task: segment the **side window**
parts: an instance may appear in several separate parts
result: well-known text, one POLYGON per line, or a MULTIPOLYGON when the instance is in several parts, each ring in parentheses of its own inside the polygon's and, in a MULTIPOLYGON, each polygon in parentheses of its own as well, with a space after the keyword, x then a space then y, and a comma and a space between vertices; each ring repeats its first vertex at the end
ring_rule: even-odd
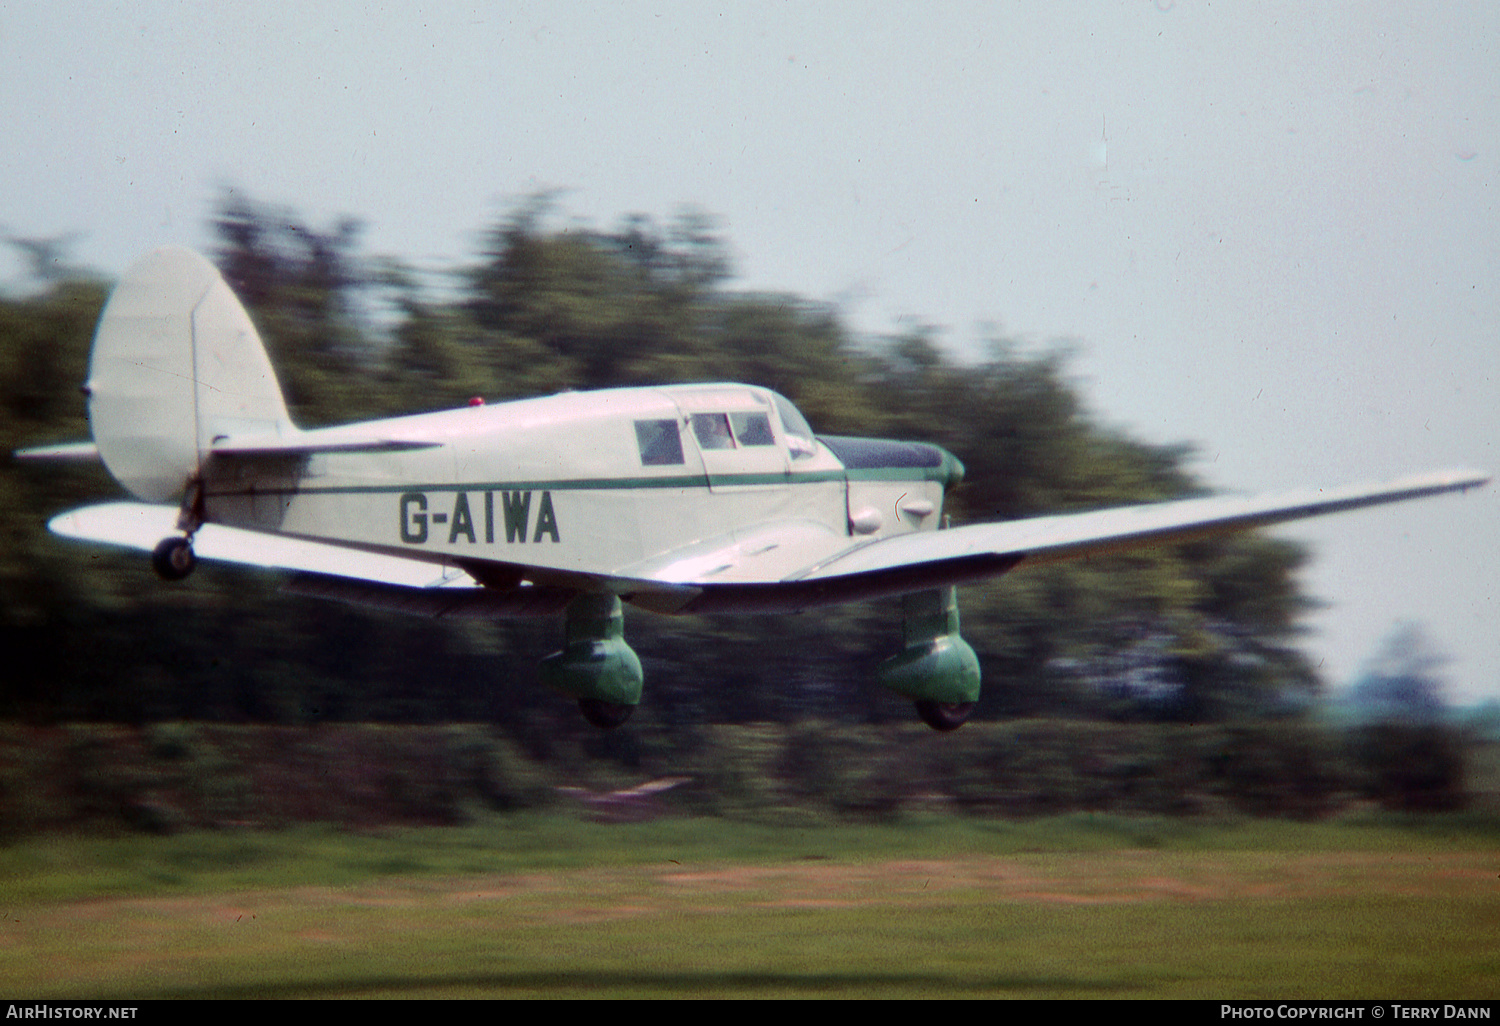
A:
POLYGON ((747 447, 758 446, 773 446, 775 442, 767 415, 763 413, 731 413, 730 418, 735 436, 741 446, 747 447))
POLYGON ((730 432, 729 422, 726 414, 717 413, 715 414, 693 414, 691 419, 693 428, 701 448, 705 450, 726 449, 735 448, 730 432))
POLYGON ((680 465, 685 463, 678 423, 675 419, 635 421, 635 426, 642 464, 646 466, 680 465))

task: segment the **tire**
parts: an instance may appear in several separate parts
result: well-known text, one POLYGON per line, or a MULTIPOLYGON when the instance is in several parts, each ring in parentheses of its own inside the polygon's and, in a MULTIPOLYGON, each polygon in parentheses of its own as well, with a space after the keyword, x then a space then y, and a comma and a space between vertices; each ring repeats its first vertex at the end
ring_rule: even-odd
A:
POLYGON ((967 722, 977 703, 944 703, 928 700, 919 700, 914 703, 918 714, 927 725, 936 730, 943 732, 949 732, 957 729, 967 722))
POLYGON ((153 551, 152 563, 156 572, 163 580, 172 581, 180 580, 192 573, 196 566, 197 560, 190 543, 186 538, 176 537, 169 537, 160 542, 153 551))
POLYGON ((597 699, 580 698, 578 704, 584 718, 592 725, 601 729, 614 729, 625 723, 635 710, 635 706, 631 705, 612 703, 597 699))

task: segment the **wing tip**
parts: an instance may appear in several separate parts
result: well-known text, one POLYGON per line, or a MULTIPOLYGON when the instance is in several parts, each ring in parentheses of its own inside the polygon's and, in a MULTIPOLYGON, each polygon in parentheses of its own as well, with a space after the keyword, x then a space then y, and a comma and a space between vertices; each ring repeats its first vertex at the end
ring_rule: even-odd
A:
POLYGON ((1414 483, 1418 485, 1426 484, 1438 489, 1465 492, 1472 488, 1484 487, 1490 483, 1492 477, 1489 473, 1475 469, 1454 469, 1438 472, 1413 479, 1414 483))

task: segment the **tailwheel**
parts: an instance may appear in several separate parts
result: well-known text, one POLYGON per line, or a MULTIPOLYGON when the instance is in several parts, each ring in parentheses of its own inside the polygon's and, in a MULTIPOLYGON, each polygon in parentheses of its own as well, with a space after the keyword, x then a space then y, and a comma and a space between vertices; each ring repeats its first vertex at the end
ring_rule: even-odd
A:
POLYGON ((157 545, 152 554, 152 563, 156 572, 163 580, 172 581, 183 579, 193 572, 196 566, 197 560, 190 541, 186 538, 173 536, 163 540, 157 545))
POLYGON ((945 703, 929 700, 917 700, 914 705, 920 717, 927 725, 938 731, 947 732, 955 730, 967 722, 977 703, 972 702, 954 703, 945 703))
POLYGON ((635 705, 612 703, 598 699, 580 698, 578 704, 583 716, 591 725, 603 729, 613 729, 625 723, 635 710, 635 705))

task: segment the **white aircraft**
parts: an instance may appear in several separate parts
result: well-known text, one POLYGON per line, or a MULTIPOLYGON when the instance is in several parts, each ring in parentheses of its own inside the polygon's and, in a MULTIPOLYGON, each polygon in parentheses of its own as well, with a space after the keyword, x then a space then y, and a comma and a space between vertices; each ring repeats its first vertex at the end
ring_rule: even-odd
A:
POLYGON ((293 425, 265 350, 245 311, 212 264, 187 249, 165 248, 144 257, 120 281, 101 316, 85 387, 94 442, 21 450, 22 459, 97 458, 138 501, 89 506, 55 517, 49 527, 60 535, 148 551, 161 578, 182 579, 200 557, 292 571, 292 590, 429 616, 496 618, 564 613, 566 647, 541 663, 543 680, 576 699, 588 720, 605 728, 623 723, 641 699, 640 661, 622 638, 622 600, 659 613, 792 611, 883 596, 904 596, 904 650, 881 666, 880 682, 913 700, 923 720, 941 731, 961 726, 979 698, 980 674, 975 652, 960 636, 955 587, 1032 565, 1481 486, 1486 474, 1445 471, 1382 484, 1254 498, 1216 497, 942 529, 944 491, 963 477, 963 464, 936 445, 816 435, 790 401, 767 388, 727 383, 578 392, 314 430, 293 425))

